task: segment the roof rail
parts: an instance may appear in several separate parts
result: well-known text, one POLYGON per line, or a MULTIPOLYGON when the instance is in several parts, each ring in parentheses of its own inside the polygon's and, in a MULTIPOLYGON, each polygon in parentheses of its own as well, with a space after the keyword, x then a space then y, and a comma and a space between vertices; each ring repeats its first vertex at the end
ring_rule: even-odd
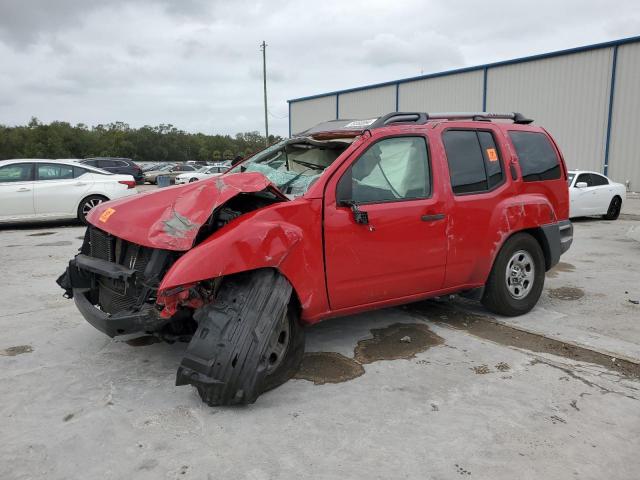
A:
POLYGON ((436 113, 414 112, 391 112, 379 118, 369 126, 369 129, 374 129, 396 123, 406 123, 423 124, 430 120, 442 119, 451 120, 460 120, 465 119, 491 121, 489 120, 500 119, 513 120, 514 123, 521 124, 529 124, 534 121, 526 117, 520 113, 515 112, 509 113, 475 112, 452 112, 436 113))

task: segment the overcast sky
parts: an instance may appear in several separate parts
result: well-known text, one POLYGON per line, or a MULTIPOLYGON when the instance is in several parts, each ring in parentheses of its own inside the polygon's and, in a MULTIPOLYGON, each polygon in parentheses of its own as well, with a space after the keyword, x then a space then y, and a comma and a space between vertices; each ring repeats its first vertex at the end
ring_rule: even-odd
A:
POLYGON ((175 0, 0 0, 0 124, 25 124, 32 115, 46 122, 60 120, 91 125, 121 120, 134 126, 169 123, 187 131, 232 134, 240 131, 263 130, 262 69, 259 42, 266 39, 271 132, 287 135, 287 99, 362 85, 589 44, 640 34, 640 1, 541 0, 532 1, 370 0, 264 1, 175 0))

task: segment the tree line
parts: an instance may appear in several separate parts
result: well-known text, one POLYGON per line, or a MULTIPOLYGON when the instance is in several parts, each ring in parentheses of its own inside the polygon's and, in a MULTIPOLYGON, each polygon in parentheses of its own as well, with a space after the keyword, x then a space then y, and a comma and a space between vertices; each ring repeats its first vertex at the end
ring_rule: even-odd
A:
MULTIPOLYGON (((133 128, 123 121, 90 127, 81 123, 74 125, 66 122, 56 121, 46 124, 34 117, 26 126, 8 126, 0 125, 0 159, 23 158, 82 158, 98 156, 125 157, 141 162, 146 161, 153 162, 168 161, 177 162, 190 160, 209 161, 227 160, 240 156, 246 156, 265 147, 265 137, 257 131, 238 133, 234 136, 217 134, 189 133, 178 129, 170 124, 133 128)), ((281 141, 282 137, 269 135, 269 145, 281 141)))

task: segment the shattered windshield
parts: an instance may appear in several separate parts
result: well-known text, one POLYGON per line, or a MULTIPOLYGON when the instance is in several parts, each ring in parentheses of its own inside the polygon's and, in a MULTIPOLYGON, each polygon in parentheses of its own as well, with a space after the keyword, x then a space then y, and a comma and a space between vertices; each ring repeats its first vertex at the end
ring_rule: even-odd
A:
POLYGON ((291 196, 296 197, 304 194, 323 172, 346 148, 350 143, 337 141, 323 142, 300 139, 282 141, 281 142, 262 151, 230 170, 228 174, 247 172, 258 172, 263 174, 285 194, 291 196))

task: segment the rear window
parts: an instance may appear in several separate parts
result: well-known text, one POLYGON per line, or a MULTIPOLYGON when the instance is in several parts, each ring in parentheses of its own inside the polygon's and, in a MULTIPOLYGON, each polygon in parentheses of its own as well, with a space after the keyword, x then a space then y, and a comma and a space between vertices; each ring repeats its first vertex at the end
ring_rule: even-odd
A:
POLYGON ((546 135, 538 132, 510 131, 509 134, 514 145, 519 161, 524 182, 560 179, 561 175, 559 160, 554 149, 546 135))

